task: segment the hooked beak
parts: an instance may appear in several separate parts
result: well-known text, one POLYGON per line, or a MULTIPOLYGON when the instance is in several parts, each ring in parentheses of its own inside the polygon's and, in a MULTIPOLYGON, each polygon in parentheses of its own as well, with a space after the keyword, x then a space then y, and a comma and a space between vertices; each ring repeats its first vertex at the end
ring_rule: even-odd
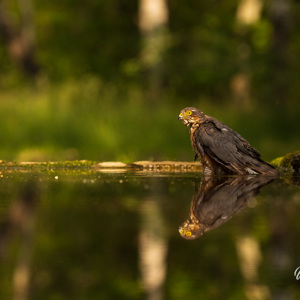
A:
POLYGON ((185 126, 188 126, 189 125, 189 121, 185 119, 184 115, 180 114, 178 117, 178 121, 179 120, 183 122, 185 126))

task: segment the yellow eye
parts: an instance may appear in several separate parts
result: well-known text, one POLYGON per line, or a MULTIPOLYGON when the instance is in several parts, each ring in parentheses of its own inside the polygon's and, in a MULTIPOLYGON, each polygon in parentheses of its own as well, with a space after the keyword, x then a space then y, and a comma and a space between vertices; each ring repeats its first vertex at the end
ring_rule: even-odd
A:
POLYGON ((191 236, 192 235, 191 231, 187 231, 186 234, 187 236, 191 236))
POLYGON ((190 115, 192 114, 192 111, 186 111, 188 112, 185 114, 190 115))

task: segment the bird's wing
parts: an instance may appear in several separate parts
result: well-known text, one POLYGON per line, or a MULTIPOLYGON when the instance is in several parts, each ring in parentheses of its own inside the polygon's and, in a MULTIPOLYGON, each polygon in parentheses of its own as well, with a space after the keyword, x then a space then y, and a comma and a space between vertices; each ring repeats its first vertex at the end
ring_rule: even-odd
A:
POLYGON ((206 153, 216 161, 221 164, 235 171, 237 167, 245 166, 245 155, 247 158, 248 155, 256 158, 260 157, 259 153, 243 138, 229 127, 221 122, 209 116, 206 121, 200 125, 198 130, 196 138, 197 144, 203 148, 206 153))

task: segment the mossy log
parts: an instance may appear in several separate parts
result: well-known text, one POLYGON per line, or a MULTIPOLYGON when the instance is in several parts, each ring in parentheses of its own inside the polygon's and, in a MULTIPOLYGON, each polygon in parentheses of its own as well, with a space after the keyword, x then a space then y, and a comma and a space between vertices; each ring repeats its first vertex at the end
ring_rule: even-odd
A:
POLYGON ((202 172, 202 168, 200 162, 196 162, 170 161, 137 161, 131 164, 126 164, 119 162, 104 162, 96 164, 94 168, 101 171, 107 171, 116 169, 144 171, 163 172, 202 172))
MULTIPOLYGON (((53 162, 22 162, 18 163, 10 162, 0 161, 0 173, 3 171, 32 171, 36 172, 43 171, 65 171, 69 172, 73 170, 79 173, 89 170, 92 172, 103 172, 107 173, 114 172, 142 171, 151 172, 195 172, 202 173, 201 163, 197 162, 169 161, 137 161, 133 163, 113 162, 99 162, 83 160, 80 161, 76 160, 75 161, 53 162)), ((280 170, 280 172, 286 175, 300 175, 300 150, 295 152, 287 154, 284 156, 274 159, 271 163, 273 166, 280 170)))
POLYGON ((291 153, 284 155, 286 156, 279 157, 275 159, 271 162, 271 164, 282 172, 284 173, 288 173, 294 175, 300 175, 300 150, 297 151, 292 153, 291 153))

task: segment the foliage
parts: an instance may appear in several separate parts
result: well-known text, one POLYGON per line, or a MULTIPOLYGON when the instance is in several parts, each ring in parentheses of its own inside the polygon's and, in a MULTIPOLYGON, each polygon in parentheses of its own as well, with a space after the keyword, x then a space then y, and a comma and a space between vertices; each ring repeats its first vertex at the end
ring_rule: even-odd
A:
POLYGON ((67 82, 60 86, 52 85, 33 90, 25 88, 11 92, 7 92, 5 97, 0 100, 2 108, 0 112, 1 123, 0 138, 3 142, 0 151, 0 157, 4 160, 29 161, 38 161, 86 159, 95 161, 114 160, 129 162, 137 160, 184 160, 191 161, 193 157, 187 130, 177 119, 178 112, 186 105, 194 105, 200 107, 205 113, 215 116, 243 135, 255 147, 260 150, 264 158, 268 160, 299 148, 297 136, 297 114, 293 117, 278 122, 279 110, 263 110, 259 107, 253 107, 252 111, 242 111, 238 108, 220 104, 216 107, 208 101, 191 101, 183 104, 181 100, 166 97, 159 102, 153 104, 145 103, 142 91, 138 88, 129 90, 125 87, 120 86, 106 85, 94 77, 87 77, 81 81, 76 80, 67 82))
MULTIPOLYGON (((298 3, 290 3, 291 24, 288 32, 292 38, 283 40, 282 46, 286 51, 278 52, 273 42, 278 32, 265 4, 256 23, 250 25, 240 24, 236 15, 239 4, 237 0, 226 0, 221 3, 214 1, 169 2, 169 20, 166 46, 161 67, 162 87, 154 99, 149 96, 148 75, 140 57, 142 41, 138 26, 138 2, 121 0, 89 1, 38 1, 34 2, 35 16, 34 20, 36 37, 35 55, 40 68, 39 74, 34 79, 25 75, 17 62, 10 58, 8 45, 3 42, 0 46, 0 62, 3 67, 0 72, 1 159, 22 161, 69 160, 75 159, 132 161, 136 160, 155 159, 192 160, 192 155, 186 129, 176 121, 177 114, 185 106, 197 106, 206 113, 215 116, 239 132, 269 160, 283 154, 300 148, 297 133, 299 115, 298 82, 300 67, 297 54, 300 46, 297 23, 299 11, 298 3), (244 84, 241 92, 238 84, 244 84)), ((20 33, 23 28, 19 2, 6 1, 3 7, 12 18, 20 33)))

